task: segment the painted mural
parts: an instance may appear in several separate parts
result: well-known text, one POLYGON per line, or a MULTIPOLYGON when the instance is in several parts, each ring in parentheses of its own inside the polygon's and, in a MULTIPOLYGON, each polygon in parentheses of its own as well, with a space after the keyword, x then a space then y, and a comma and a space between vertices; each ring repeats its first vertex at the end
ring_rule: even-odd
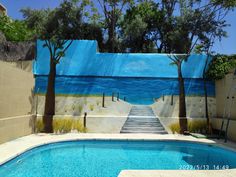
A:
MULTIPOLYGON (((177 69, 175 65, 171 65, 171 60, 167 54, 160 54, 122 53, 99 53, 98 50, 96 41, 86 40, 80 40, 78 41, 74 41, 66 53, 65 57, 63 57, 57 67, 57 73, 55 90, 57 95, 67 97, 91 97, 97 97, 101 97, 104 93, 106 97, 111 97, 113 95, 126 104, 134 105, 149 105, 154 104, 159 100, 162 95, 168 96, 173 95, 178 96, 178 88, 177 69)), ((202 74, 206 59, 206 55, 191 55, 188 61, 183 63, 182 69, 185 80, 186 96, 196 96, 200 98, 204 96, 202 74)), ((35 92, 42 94, 46 93, 47 77, 49 70, 49 53, 47 49, 43 47, 43 41, 37 41, 37 57, 34 63, 35 87, 35 92)), ((215 92, 215 87, 213 82, 207 82, 208 95, 214 98, 215 92)))
MULTIPOLYGON (((89 96, 90 95, 102 96, 104 92, 105 96, 112 96, 112 93, 116 98, 119 93, 119 98, 128 102, 132 104, 141 104, 145 105, 154 104, 155 100, 159 98, 163 95, 178 95, 178 79, 169 78, 171 79, 163 78, 152 78, 112 77, 84 77, 86 76, 78 77, 74 77, 60 76, 56 78, 56 94, 89 96)), ((187 95, 204 95, 203 85, 203 81, 200 79, 185 79, 185 87, 187 95)), ((47 84, 47 76, 36 76, 36 88, 39 93, 45 93, 47 84)), ((207 83, 209 96, 214 96, 214 85, 211 82, 207 83)))

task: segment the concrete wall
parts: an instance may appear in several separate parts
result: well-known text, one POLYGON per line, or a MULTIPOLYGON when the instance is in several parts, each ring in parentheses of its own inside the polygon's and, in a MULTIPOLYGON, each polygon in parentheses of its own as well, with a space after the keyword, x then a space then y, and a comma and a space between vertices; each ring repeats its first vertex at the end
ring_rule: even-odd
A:
MULTIPOLYGON (((236 78, 234 81, 233 78, 233 72, 229 74, 225 76, 225 78, 218 81, 216 81, 216 113, 217 113, 216 117, 218 118, 222 118, 224 114, 224 110, 226 109, 226 112, 229 113, 230 109, 230 105, 232 104, 231 110, 231 114, 230 118, 235 119, 235 121, 230 121, 228 132, 228 136, 230 140, 236 141, 236 98, 232 99, 232 96, 236 97, 236 78), (231 88, 230 100, 229 98, 227 101, 226 97, 228 96, 230 88, 231 88)), ((222 120, 220 119, 212 119, 212 122, 213 128, 220 130, 222 120)), ((226 125, 226 120, 225 123, 226 125)), ((225 126, 224 129, 225 131, 225 126)))
POLYGON ((33 99, 33 93, 34 81, 33 74, 24 70, 17 68, 12 64, 0 61, 0 120, 0 143, 25 135, 32 133, 31 118, 31 114, 33 99))

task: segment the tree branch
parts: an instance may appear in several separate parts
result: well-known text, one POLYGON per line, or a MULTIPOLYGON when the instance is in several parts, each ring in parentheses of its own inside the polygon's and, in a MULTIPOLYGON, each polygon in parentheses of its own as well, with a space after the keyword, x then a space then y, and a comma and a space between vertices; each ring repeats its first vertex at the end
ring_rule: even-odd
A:
MULTIPOLYGON (((74 40, 70 40, 69 44, 63 49, 62 53, 65 53, 66 51, 71 45, 73 41, 74 40)), ((57 63, 58 63, 62 56, 60 55, 58 55, 55 59, 57 63)), ((68 41, 68 40, 67 39, 67 41, 68 41)))

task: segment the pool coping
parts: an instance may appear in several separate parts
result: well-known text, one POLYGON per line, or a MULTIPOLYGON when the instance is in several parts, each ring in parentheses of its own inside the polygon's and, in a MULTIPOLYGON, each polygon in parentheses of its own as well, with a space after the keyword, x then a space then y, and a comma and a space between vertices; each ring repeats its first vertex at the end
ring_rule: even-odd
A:
MULTIPOLYGON (((66 141, 87 140, 126 140, 133 141, 131 140, 148 141, 183 141, 200 143, 209 144, 216 146, 221 147, 235 151, 236 151, 236 143, 231 142, 225 143, 221 140, 199 139, 189 136, 185 136, 173 134, 164 135, 148 134, 109 134, 87 133, 69 133, 67 134, 33 134, 26 136, 10 141, 6 143, 0 144, 0 165, 1 165, 13 159, 19 155, 33 148, 47 144, 66 141)), ((119 175, 119 177, 146 177, 144 176, 153 177, 161 177, 178 176, 182 177, 189 176, 215 176, 213 177, 220 176, 236 176, 236 169, 232 169, 228 170, 122 170, 119 175), (182 175, 176 175, 180 173, 182 175)))

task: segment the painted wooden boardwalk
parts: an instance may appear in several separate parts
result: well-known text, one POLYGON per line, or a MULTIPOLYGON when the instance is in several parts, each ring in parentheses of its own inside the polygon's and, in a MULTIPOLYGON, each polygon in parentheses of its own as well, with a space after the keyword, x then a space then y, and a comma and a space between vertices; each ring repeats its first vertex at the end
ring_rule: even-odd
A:
POLYGON ((155 115, 151 107, 149 106, 134 106, 132 107, 127 119, 120 132, 121 133, 143 133, 162 134, 167 134, 167 133, 157 117, 155 115))

